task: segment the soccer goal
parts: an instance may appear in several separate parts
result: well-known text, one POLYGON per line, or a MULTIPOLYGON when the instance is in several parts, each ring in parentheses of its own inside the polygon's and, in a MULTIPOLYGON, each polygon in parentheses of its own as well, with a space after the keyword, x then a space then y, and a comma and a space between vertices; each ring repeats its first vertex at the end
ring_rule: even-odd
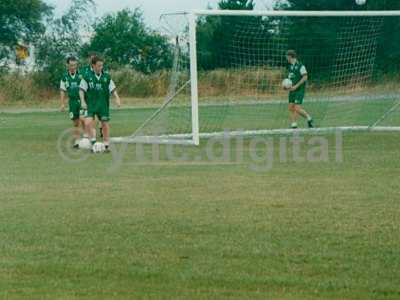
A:
POLYGON ((297 52, 298 58, 307 69, 308 78, 303 106, 314 118, 315 128, 307 128, 305 121, 299 120, 299 133, 310 134, 336 131, 400 131, 400 91, 399 76, 387 71, 391 61, 384 55, 391 42, 384 33, 393 26, 400 24, 400 11, 233 11, 206 10, 166 15, 161 18, 173 46, 173 65, 170 74, 170 88, 164 102, 150 114, 147 120, 128 137, 112 138, 113 142, 157 143, 198 145, 201 138, 222 137, 241 135, 245 136, 292 133, 294 129, 289 129, 288 94, 282 87, 282 81, 288 77, 286 51, 291 48, 297 52))

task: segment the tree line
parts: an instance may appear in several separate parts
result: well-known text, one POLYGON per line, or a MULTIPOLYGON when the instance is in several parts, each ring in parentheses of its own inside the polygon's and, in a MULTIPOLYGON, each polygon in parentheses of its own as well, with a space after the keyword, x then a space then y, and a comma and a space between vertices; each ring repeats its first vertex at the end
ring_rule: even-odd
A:
MULTIPOLYGON (((355 39, 357 34, 368 44, 368 39, 373 39, 374 27, 380 32, 378 41, 375 75, 397 73, 400 67, 400 26, 399 17, 389 17, 380 19, 374 24, 366 25, 371 20, 363 17, 352 20, 340 18, 268 18, 254 17, 248 18, 222 17, 208 16, 200 19, 198 24, 199 64, 201 69, 210 70, 217 68, 235 68, 239 63, 241 66, 268 65, 279 62, 274 52, 267 53, 266 44, 275 45, 283 40, 287 43, 286 47, 296 49, 304 63, 309 66, 313 73, 327 79, 328 66, 334 65, 340 50, 352 51, 352 47, 356 49, 357 45, 353 46, 351 39, 355 39), (358 26, 362 27, 363 32, 353 32, 358 26), (345 37, 339 35, 346 30, 350 32, 345 37), (349 39, 346 43, 340 39, 349 39), (371 36, 367 35, 370 30, 371 36)), ((400 10, 400 1, 396 0, 368 1, 366 5, 361 6, 356 4, 355 0, 279 0, 275 2, 274 9, 279 10, 313 11, 334 10, 400 10)), ((254 10, 255 4, 253 0, 224 0, 219 3, 219 9, 242 10, 254 10)), ((350 58, 352 53, 347 53, 350 58)))
MULTIPOLYGON (((56 86, 64 67, 64 61, 67 56, 74 55, 83 59, 83 63, 90 52, 95 52, 103 56, 112 68, 127 67, 145 74, 171 68, 174 54, 174 46, 171 39, 146 25, 141 9, 131 10, 126 9, 115 13, 110 13, 98 19, 94 17, 94 0, 73 0, 68 10, 61 16, 57 17, 54 12, 54 8, 48 5, 42 0, 0 0, 0 68, 7 69, 7 63, 15 54, 15 47, 21 42, 34 45, 36 65, 41 81, 46 84, 50 83, 56 86)), ((265 18, 203 17, 198 20, 198 33, 199 67, 203 70, 234 67, 237 59, 243 64, 268 64, 268 54, 264 61, 254 62, 237 57, 233 58, 227 52, 227 47, 236 38, 235 25, 239 24, 246 35, 246 26, 258 34, 245 36, 242 42, 253 45, 240 52, 242 56, 255 57, 260 50, 263 42, 270 42, 279 38, 279 32, 276 28, 277 20, 273 18, 265 18)), ((327 19, 316 21, 310 18, 294 19, 288 22, 287 30, 293 37, 287 38, 296 42, 289 47, 310 51, 310 40, 325 41, 312 46, 313 53, 305 53, 304 58, 310 57, 315 53, 324 53, 328 56, 335 51, 336 43, 335 35, 343 24, 337 19, 327 19)), ((287 0, 283 1, 277 0, 274 9, 287 10, 353 10, 357 9, 378 10, 391 10, 400 9, 400 1, 396 0, 369 1, 365 7, 357 6, 353 0, 287 0)), ((378 72, 397 72, 400 66, 400 23, 397 18, 385 18, 383 22, 378 52, 378 72)), ((255 2, 251 0, 221 0, 218 5, 218 9, 243 10, 255 10, 255 2)), ((322 60, 314 67, 323 70, 327 60, 322 60)))

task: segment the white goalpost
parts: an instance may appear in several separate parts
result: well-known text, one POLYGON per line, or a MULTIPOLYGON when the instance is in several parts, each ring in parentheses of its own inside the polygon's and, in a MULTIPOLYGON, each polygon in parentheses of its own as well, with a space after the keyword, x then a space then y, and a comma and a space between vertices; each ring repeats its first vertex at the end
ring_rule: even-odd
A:
POLYGON ((289 134, 295 131, 304 134, 316 134, 338 130, 347 131, 400 131, 400 77, 389 76, 381 71, 381 65, 386 63, 381 51, 385 46, 382 29, 392 22, 400 22, 400 11, 253 11, 198 10, 162 16, 164 25, 174 47, 174 53, 169 92, 163 104, 151 114, 147 120, 129 136, 112 138, 113 143, 147 143, 199 145, 201 138, 279 134, 289 134), (313 116, 316 127, 308 129, 302 122, 300 129, 289 129, 288 93, 281 88, 281 81, 287 77, 286 52, 289 48, 295 50, 308 71, 309 77, 307 84, 304 106, 313 116))

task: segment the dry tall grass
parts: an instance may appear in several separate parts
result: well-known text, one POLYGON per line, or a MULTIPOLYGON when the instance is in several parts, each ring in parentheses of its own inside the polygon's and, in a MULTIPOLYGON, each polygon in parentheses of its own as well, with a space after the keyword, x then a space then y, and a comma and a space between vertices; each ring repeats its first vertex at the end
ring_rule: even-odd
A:
MULTIPOLYGON (((203 97, 237 97, 261 97, 266 99, 287 94, 281 87, 281 81, 286 71, 281 68, 265 68, 232 69, 228 70, 223 69, 199 72, 199 94, 203 97)), ((168 71, 162 71, 147 75, 128 68, 112 71, 112 76, 118 87, 121 97, 147 99, 161 99, 168 94, 172 74, 168 71)), ((16 74, 10 74, 0 77, 0 103, 42 103, 59 97, 57 89, 49 87, 43 88, 46 84, 39 80, 44 77, 37 73, 28 75, 16 74)), ((353 84, 338 86, 332 84, 320 85, 313 85, 312 79, 308 87, 310 94, 317 93, 336 93, 359 89, 363 91, 374 90, 393 90, 394 86, 398 87, 398 78, 380 78, 376 83, 361 86, 353 84)), ((183 83, 189 79, 188 74, 182 74, 178 82, 183 83)))

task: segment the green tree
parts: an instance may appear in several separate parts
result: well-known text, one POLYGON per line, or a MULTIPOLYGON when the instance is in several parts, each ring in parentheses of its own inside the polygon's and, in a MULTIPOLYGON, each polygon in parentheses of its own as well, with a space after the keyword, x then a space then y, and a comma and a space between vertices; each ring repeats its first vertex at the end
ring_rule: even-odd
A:
MULTIPOLYGON (((250 27, 258 26, 254 25, 259 21, 254 18, 243 18, 239 19, 235 17, 224 17, 209 16, 199 19, 197 26, 197 38, 199 53, 199 66, 203 69, 210 69, 231 67, 235 62, 236 58, 229 54, 229 48, 231 47, 237 33, 238 29, 244 30, 246 26, 250 27)), ((255 8, 255 4, 253 0, 223 0, 218 3, 218 8, 222 10, 252 10, 255 8)))
POLYGON ((162 69, 169 68, 172 63, 172 51, 171 46, 167 38, 148 28, 145 24, 142 13, 139 9, 133 11, 126 9, 114 14, 109 14, 102 18, 94 27, 94 34, 89 44, 85 46, 83 53, 91 51, 97 52, 103 54, 110 63, 122 66, 130 66, 136 70, 146 73, 150 73, 162 69))
POLYGON ((219 9, 224 10, 252 10, 256 7, 255 6, 254 0, 221 0, 218 4, 219 9))
MULTIPOLYGON (((329 71, 329 65, 333 65, 338 45, 337 42, 337 34, 343 31, 343 26, 347 26, 341 18, 291 18, 286 29, 290 43, 289 47, 296 49, 300 54, 304 63, 309 65, 313 74, 327 79, 329 71), (309 43, 318 39, 318 43, 309 43), (321 59, 315 60, 318 55, 321 59)), ((400 2, 397 0, 374 1, 368 0, 366 5, 360 6, 356 4, 355 0, 323 0, 319 1, 309 0, 287 0, 277 2, 275 9, 294 10, 390 10, 400 9, 400 2)), ((377 72, 384 72, 397 71, 400 66, 400 34, 393 34, 400 31, 400 26, 399 17, 394 18, 384 18, 381 31, 377 59, 377 72)))
MULTIPOLYGON (((400 26, 399 17, 389 17, 384 19, 382 33, 378 51, 377 59, 378 69, 379 73, 393 73, 398 74, 400 67, 400 26)), ((400 1, 396 0, 387 0, 383 1, 378 1, 370 2, 368 8, 374 10, 400 10, 400 1)))
POLYGON ((44 24, 45 18, 51 14, 52 8, 46 4, 41 0, 0 0, 0 60, 6 60, 14 54, 14 49, 17 43, 21 42, 29 44, 36 41, 38 36, 45 31, 45 26, 44 24))
POLYGON ((40 38, 37 42, 36 51, 36 63, 40 72, 37 78, 41 84, 47 86, 49 83, 53 86, 57 87, 62 74, 65 70, 65 62, 67 57, 71 55, 77 56, 80 52, 83 45, 82 37, 85 32, 89 32, 92 19, 94 4, 93 0, 73 0, 69 9, 59 18, 52 18, 47 24, 47 30, 40 38))

